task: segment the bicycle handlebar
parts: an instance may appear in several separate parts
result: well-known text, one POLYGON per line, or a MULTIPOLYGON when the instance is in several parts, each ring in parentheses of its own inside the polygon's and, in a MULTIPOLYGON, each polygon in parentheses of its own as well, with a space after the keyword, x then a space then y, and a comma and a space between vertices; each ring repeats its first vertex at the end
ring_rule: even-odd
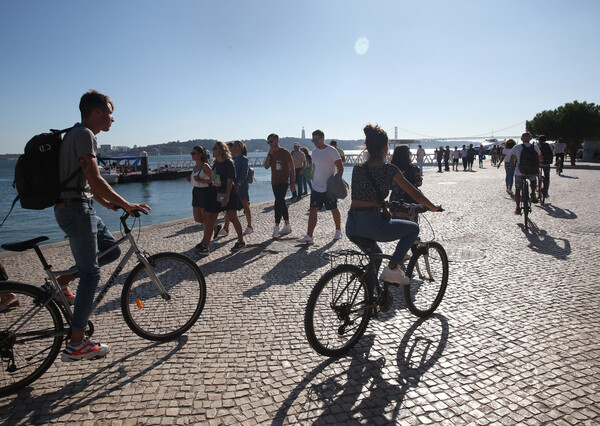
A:
MULTIPOLYGON (((409 203, 401 201, 388 201, 386 203, 388 207, 392 207, 397 208, 403 210, 413 210, 417 213, 423 213, 431 210, 419 203, 409 203)), ((438 212, 442 212, 445 210, 441 206, 438 212)))

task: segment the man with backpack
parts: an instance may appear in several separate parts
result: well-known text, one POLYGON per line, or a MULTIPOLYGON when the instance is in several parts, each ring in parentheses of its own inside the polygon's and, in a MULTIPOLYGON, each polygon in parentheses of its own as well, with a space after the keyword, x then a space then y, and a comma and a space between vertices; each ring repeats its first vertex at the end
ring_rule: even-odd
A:
MULTIPOLYGON (((99 261, 98 253, 107 249, 116 241, 93 208, 93 199, 104 207, 115 210, 120 206, 129 213, 136 211, 147 213, 150 209, 148 205, 130 203, 117 194, 101 176, 96 159, 98 149, 96 135, 102 131, 108 132, 113 121, 113 102, 109 97, 91 89, 81 97, 79 107, 81 114, 81 123, 77 123, 65 136, 60 148, 59 160, 61 181, 78 170, 82 171, 76 175, 76 186, 69 188, 65 188, 54 208, 55 217, 59 226, 67 235, 79 277, 79 285, 76 293, 70 339, 60 358, 64 361, 72 361, 104 357, 109 351, 108 346, 95 343, 85 336, 85 332, 93 304, 94 294, 100 278, 100 266, 115 260, 119 257, 121 252, 118 246, 99 261)), ((69 280, 58 280, 63 287, 69 280)))
POLYGON ((554 157, 552 149, 547 142, 547 137, 544 135, 540 135, 538 138, 540 152, 542 157, 540 168, 541 166, 543 173, 543 178, 544 188, 543 186, 544 195, 547 199, 549 197, 548 193, 550 178, 550 167, 553 161, 553 157, 554 157))
POLYGON ((531 183, 531 199, 534 204, 538 202, 535 192, 536 188, 536 181, 539 164, 543 161, 539 147, 530 143, 532 137, 530 133, 526 132, 521 135, 522 145, 517 145, 512 149, 510 162, 511 166, 515 168, 515 195, 516 207, 515 214, 520 216, 521 212, 520 204, 521 190, 523 186, 523 179, 529 179, 531 183))

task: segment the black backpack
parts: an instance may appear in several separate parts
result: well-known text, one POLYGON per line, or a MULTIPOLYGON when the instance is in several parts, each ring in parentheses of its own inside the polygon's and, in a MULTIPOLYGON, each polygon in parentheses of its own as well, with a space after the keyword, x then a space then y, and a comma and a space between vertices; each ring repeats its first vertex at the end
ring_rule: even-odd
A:
POLYGON ((538 154, 533 145, 530 144, 528 148, 524 143, 522 149, 520 156, 519 163, 519 168, 520 172, 524 175, 537 175, 539 166, 539 159, 538 154))
POLYGON ((543 164, 548 165, 552 164, 554 155, 552 150, 548 143, 544 142, 540 142, 542 143, 539 143, 540 150, 543 158, 543 164))

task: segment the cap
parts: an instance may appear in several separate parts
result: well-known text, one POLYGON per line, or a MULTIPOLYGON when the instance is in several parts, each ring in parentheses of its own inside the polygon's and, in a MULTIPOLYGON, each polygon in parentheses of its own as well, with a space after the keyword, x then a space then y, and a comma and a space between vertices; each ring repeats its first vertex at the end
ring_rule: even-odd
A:
POLYGON ((294 146, 300 146, 300 145, 297 141, 296 143, 295 141, 294 146))

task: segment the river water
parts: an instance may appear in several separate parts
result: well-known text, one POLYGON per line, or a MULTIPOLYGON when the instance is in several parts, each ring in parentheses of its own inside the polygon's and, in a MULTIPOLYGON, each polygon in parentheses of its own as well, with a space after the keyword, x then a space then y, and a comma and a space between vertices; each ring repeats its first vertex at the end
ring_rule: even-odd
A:
MULTIPOLYGON (((113 188, 128 201, 140 203, 145 202, 153 209, 148 216, 142 216, 141 221, 143 226, 162 223, 179 219, 192 217, 191 195, 193 186, 184 179, 156 181, 141 183, 114 184, 113 188)), ((51 239, 46 243, 62 241, 65 237, 56 223, 52 207, 41 211, 22 209, 18 201, 12 212, 0 230, 0 244, 19 241, 44 235, 51 239)), ((12 186, 16 160, 0 161, 0 223, 7 214, 16 195, 16 191, 12 186)), ((270 182, 270 170, 266 170, 262 167, 255 167, 255 180, 249 187, 250 204, 273 200, 273 194, 270 182)), ((120 228, 119 220, 120 214, 96 205, 96 212, 112 232, 120 228)), ((152 170, 162 161, 189 160, 189 155, 149 156, 149 165, 152 170)), ((265 158, 266 152, 249 153, 249 157, 265 158)), ((351 170, 345 171, 346 181, 350 180, 351 170)), ((360 154, 360 150, 346 152, 346 154, 360 154)), ((353 166, 345 166, 349 170, 353 166)))

